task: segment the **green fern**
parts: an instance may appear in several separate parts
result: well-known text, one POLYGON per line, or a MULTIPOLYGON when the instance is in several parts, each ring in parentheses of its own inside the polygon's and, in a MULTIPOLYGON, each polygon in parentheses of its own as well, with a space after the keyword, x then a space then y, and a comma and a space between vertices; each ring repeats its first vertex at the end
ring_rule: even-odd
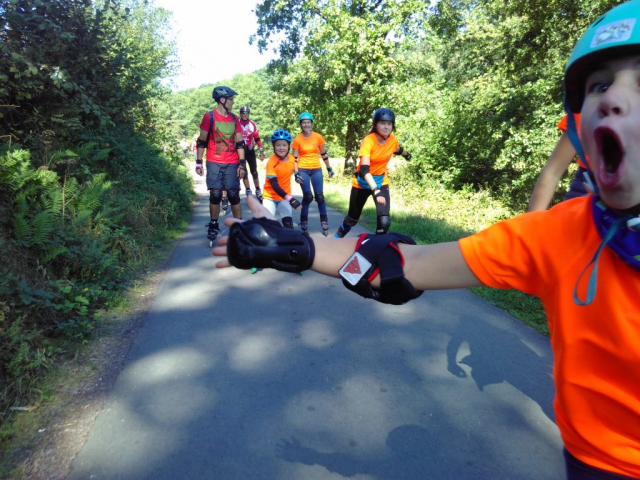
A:
POLYGON ((30 236, 30 227, 23 214, 14 214, 14 235, 16 239, 20 242, 29 242, 30 236))
POLYGON ((51 262, 57 257, 62 254, 68 252, 68 248, 58 245, 47 246, 41 253, 40 256, 40 260, 42 264, 46 264, 51 262))
POLYGON ((29 236, 32 243, 35 244, 41 244, 50 239, 52 233, 56 227, 56 217, 55 213, 48 209, 45 209, 38 213, 34 216, 30 226, 31 232, 29 236))

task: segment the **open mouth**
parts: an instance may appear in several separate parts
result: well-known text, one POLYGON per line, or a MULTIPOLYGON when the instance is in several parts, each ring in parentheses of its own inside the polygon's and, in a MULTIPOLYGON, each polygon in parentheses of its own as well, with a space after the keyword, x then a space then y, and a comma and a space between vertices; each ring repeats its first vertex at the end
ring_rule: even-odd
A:
POLYGON ((607 175, 615 175, 618 171, 624 157, 624 151, 621 145, 620 140, 616 133, 612 130, 606 127, 598 127, 594 133, 600 155, 604 163, 603 166, 607 175))

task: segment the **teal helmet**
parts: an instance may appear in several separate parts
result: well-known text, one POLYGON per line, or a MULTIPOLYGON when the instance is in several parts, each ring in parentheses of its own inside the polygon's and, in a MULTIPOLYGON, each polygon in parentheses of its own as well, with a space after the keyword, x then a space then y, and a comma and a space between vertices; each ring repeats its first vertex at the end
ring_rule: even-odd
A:
POLYGON ((569 59, 565 72, 565 109, 570 113, 580 113, 584 98, 584 86, 589 70, 601 61, 626 55, 640 54, 640 0, 631 0, 612 9, 593 22, 576 44, 569 59))
POLYGON ((304 112, 299 115, 299 122, 303 121, 304 120, 309 120, 313 122, 314 120, 314 118, 312 114, 308 112, 304 112))

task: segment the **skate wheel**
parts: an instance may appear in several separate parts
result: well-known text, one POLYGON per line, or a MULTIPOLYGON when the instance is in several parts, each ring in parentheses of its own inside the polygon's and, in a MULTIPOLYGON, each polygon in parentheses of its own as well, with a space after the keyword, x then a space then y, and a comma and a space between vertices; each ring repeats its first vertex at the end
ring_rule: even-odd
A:
POLYGON ((213 246, 213 240, 210 240, 209 245, 210 248, 214 247, 213 246))

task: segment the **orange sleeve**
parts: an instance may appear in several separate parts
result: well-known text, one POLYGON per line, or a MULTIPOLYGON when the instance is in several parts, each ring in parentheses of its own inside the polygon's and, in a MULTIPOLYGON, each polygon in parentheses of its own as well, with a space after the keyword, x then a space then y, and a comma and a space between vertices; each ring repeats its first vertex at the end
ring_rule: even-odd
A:
MULTIPOLYGON (((564 115, 561 120, 557 123, 557 126, 561 131, 566 132, 567 128, 568 128, 567 123, 567 119, 568 115, 564 115)), ((580 125, 580 114, 578 113, 579 114, 574 114, 574 118, 576 123, 576 127, 579 133, 580 125)))
POLYGON ((372 135, 368 135, 362 140, 358 156, 361 157, 366 156, 371 157, 371 151, 373 147, 373 140, 371 136, 372 135))
POLYGON ((546 280, 545 273, 538 267, 545 263, 543 258, 544 254, 540 245, 539 233, 546 231, 549 227, 542 224, 545 212, 532 212, 507 220, 502 221, 474 235, 458 240, 463 255, 469 267, 482 283, 487 286, 502 289, 517 289, 529 294, 538 295, 545 289, 546 280))
POLYGON ((300 148, 299 140, 300 134, 293 139, 293 141, 291 147, 292 149, 296 149, 299 150, 300 148))
POLYGON ((561 120, 557 123, 557 127, 562 131, 565 132, 567 129, 567 115, 564 115, 561 120))
POLYGON ((266 166, 266 177, 277 177, 277 173, 275 169, 275 167, 276 163, 277 165, 278 159, 274 154, 269 160, 266 166))

